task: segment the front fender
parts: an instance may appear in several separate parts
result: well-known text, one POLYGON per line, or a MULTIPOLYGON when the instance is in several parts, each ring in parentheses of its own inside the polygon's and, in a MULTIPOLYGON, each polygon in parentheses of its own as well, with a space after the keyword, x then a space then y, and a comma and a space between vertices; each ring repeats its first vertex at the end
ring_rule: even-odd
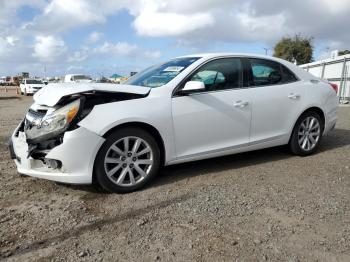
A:
POLYGON ((175 150, 173 130, 173 124, 171 112, 171 102, 163 97, 155 97, 153 98, 143 98, 116 102, 105 104, 96 105, 93 109, 78 125, 83 127, 101 136, 105 134, 110 130, 123 124, 139 122, 152 126, 159 132, 163 140, 166 153, 166 162, 175 157, 175 150))

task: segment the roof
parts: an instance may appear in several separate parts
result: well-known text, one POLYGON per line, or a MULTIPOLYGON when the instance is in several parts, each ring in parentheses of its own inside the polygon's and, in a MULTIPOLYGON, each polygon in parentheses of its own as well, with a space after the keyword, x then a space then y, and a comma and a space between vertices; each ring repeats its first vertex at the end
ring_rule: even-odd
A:
POLYGON ((193 57, 198 57, 200 58, 198 62, 199 64, 204 61, 207 60, 224 57, 240 57, 257 58, 270 60, 278 62, 286 66, 291 70, 300 78, 306 80, 314 79, 317 78, 310 74, 300 67, 293 64, 285 60, 271 56, 263 55, 259 54, 239 53, 202 53, 198 54, 195 54, 178 57, 178 58, 193 57))
POLYGON ((292 63, 289 62, 280 58, 275 57, 271 56, 258 54, 246 53, 233 53, 225 52, 219 53, 221 52, 217 53, 203 53, 188 55, 178 57, 176 58, 194 57, 198 57, 202 59, 209 59, 223 57, 230 57, 228 56, 237 57, 245 57, 256 58, 272 60, 290 66, 292 63))
POLYGON ((204 53, 194 54, 182 56, 179 57, 194 57, 211 58, 225 56, 232 56, 249 57, 267 58, 269 59, 276 59, 275 57, 264 55, 259 54, 243 53, 238 53, 222 52, 219 52, 215 53, 204 53))

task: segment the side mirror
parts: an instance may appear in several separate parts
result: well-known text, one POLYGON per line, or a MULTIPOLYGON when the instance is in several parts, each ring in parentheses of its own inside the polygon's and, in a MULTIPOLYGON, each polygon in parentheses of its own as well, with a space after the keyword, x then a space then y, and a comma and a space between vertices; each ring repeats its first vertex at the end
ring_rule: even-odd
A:
POLYGON ((200 91, 205 91, 205 86, 203 82, 199 81, 187 81, 183 89, 179 92, 182 94, 189 94, 193 92, 200 91))

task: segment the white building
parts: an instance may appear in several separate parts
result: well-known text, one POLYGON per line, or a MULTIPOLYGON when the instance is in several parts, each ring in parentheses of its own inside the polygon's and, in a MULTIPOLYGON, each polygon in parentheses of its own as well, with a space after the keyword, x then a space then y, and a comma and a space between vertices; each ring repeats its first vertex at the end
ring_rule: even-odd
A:
POLYGON ((321 78, 327 79, 329 82, 337 84, 339 89, 338 94, 340 98, 340 102, 349 103, 350 99, 350 55, 346 55, 342 56, 332 55, 332 58, 322 60, 314 62, 307 64, 301 65, 302 68, 314 75, 321 78))

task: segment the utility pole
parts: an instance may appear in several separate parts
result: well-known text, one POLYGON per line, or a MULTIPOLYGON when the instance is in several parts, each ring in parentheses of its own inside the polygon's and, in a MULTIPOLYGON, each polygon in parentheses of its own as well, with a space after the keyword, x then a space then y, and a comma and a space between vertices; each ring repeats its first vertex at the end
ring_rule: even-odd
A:
POLYGON ((268 51, 271 49, 268 48, 263 48, 265 51, 265 55, 268 55, 268 51))

